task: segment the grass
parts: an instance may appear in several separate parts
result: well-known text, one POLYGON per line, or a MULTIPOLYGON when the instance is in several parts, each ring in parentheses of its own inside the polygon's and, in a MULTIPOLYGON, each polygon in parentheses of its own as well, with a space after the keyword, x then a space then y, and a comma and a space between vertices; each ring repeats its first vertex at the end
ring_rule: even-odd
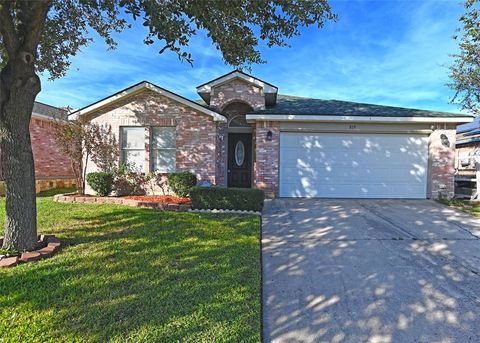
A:
MULTIPOLYGON (((260 342, 260 269, 259 218, 254 216, 217 215, 165 212, 111 205, 55 203, 43 193, 38 199, 38 225, 40 233, 53 233, 62 239, 67 245, 61 252, 49 259, 0 270, 0 342, 260 342)), ((0 199, 0 228, 4 221, 4 200, 0 199)))
POLYGON ((478 202, 471 202, 467 200, 451 199, 451 200, 444 198, 437 200, 441 203, 446 205, 460 210, 475 217, 480 217, 480 203, 478 202))

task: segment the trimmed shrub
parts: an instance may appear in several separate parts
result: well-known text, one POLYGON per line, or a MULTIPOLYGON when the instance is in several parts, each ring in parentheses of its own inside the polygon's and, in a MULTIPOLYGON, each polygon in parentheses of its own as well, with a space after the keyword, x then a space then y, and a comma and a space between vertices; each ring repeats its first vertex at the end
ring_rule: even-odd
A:
POLYGON ((147 190, 149 176, 143 173, 134 171, 127 165, 123 165, 115 171, 114 174, 114 179, 113 190, 117 196, 136 195, 145 195, 147 190))
POLYGON ((108 196, 112 191, 114 180, 114 176, 112 173, 104 172, 96 172, 87 174, 87 182, 90 187, 100 196, 108 196))
POLYGON ((212 187, 208 188, 202 187, 193 187, 190 192, 190 196, 192 203, 192 208, 197 209, 218 209, 241 210, 262 211, 265 197, 264 191, 258 189, 240 188, 230 188, 212 187))
POLYGON ((121 196, 134 195, 135 187, 135 185, 124 175, 116 175, 114 181, 113 190, 116 196, 121 196))
POLYGON ((196 175, 190 172, 181 172, 177 173, 171 173, 168 177, 168 183, 172 191, 179 197, 188 197, 192 188, 197 185, 197 180, 196 175))

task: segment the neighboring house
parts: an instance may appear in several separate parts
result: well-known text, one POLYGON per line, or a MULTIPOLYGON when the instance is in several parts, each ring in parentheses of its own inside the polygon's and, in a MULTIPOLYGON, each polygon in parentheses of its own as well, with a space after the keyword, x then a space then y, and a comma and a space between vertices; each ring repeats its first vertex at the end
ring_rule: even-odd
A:
POLYGON ((53 126, 54 120, 65 120, 67 116, 67 111, 59 108, 35 101, 30 122, 30 134, 35 166, 36 188, 37 192, 60 187, 70 187, 75 186, 76 181, 69 158, 63 154, 59 148, 55 140, 53 126))
POLYGON ((474 122, 473 122, 457 126, 456 146, 457 158, 457 172, 455 176, 455 189, 456 197, 478 198, 479 194, 476 192, 480 190, 477 186, 480 181, 477 176, 480 172, 480 117, 477 117, 474 122))
POLYGON ((456 125, 472 121, 472 117, 462 114, 439 112, 330 100, 311 99, 278 94, 276 86, 240 71, 234 71, 196 87, 202 101, 195 102, 146 81, 137 84, 77 111, 76 114, 90 118, 92 122, 111 125, 120 140, 121 162, 126 162, 143 172, 156 171, 163 172, 194 171, 200 180, 227 187, 255 187, 265 190, 268 196, 293 197, 380 198, 435 198, 442 194, 451 198, 454 194, 455 141, 456 125))

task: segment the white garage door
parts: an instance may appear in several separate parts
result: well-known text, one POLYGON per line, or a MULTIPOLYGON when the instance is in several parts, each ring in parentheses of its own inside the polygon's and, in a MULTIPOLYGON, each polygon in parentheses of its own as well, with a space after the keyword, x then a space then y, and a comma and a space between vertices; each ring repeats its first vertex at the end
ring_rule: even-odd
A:
POLYGON ((290 133, 282 132, 280 138, 280 186, 279 193, 281 197, 322 197, 345 198, 426 198, 427 171, 428 161, 428 138, 422 135, 402 134, 375 134, 321 133, 290 133))

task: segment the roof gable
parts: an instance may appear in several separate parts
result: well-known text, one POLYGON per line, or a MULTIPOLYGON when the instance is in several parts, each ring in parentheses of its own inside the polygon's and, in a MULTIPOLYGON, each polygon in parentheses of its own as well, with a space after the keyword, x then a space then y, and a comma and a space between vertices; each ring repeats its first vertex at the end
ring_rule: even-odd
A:
POLYGON ((197 103, 165 89, 147 81, 143 81, 141 82, 122 90, 112 95, 71 113, 71 115, 81 116, 89 114, 102 108, 113 104, 125 98, 141 92, 147 90, 153 91, 166 97, 183 104, 200 112, 210 116, 216 121, 226 122, 227 119, 222 115, 203 106, 197 103))
POLYGON ((266 103, 274 104, 276 100, 276 95, 278 91, 278 87, 271 84, 239 70, 235 70, 231 72, 221 76, 217 78, 207 82, 197 87, 197 92, 208 105, 210 102, 210 96, 212 89, 235 80, 240 80, 256 87, 260 88, 265 95, 266 103))

